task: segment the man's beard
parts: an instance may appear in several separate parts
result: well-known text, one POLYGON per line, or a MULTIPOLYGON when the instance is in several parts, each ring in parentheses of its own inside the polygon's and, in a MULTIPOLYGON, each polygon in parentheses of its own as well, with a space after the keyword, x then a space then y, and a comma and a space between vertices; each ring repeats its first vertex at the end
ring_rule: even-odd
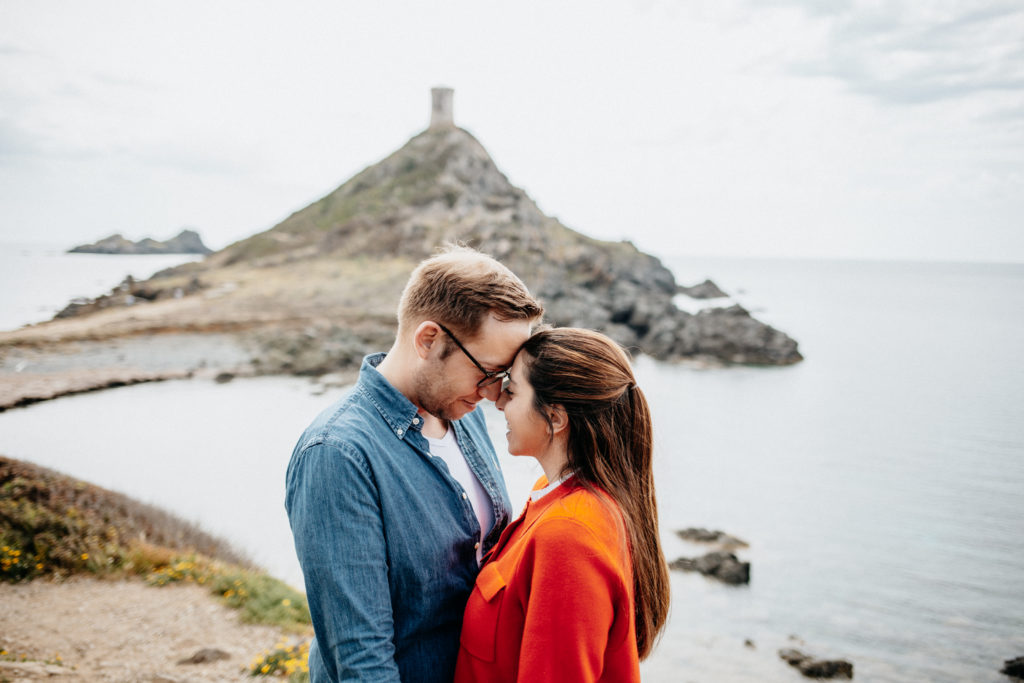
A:
POLYGON ((439 363, 436 371, 423 372, 417 379, 415 386, 417 393, 419 407, 428 413, 442 420, 449 421, 457 419, 462 415, 455 415, 452 406, 458 401, 452 395, 451 389, 446 379, 443 369, 443 363, 439 363))

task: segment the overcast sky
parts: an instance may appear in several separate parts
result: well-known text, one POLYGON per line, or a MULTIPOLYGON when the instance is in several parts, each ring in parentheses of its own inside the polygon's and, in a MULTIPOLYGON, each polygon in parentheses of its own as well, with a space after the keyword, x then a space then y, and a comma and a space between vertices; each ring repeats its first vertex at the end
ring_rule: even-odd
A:
POLYGON ((1024 261, 1024 5, 1018 0, 840 0, 568 2, 213 2, 0 0, 0 241, 85 242, 118 232, 132 238, 168 238, 188 225, 216 248, 272 226, 402 145, 429 122, 430 86, 453 86, 456 122, 478 137, 510 180, 566 225, 601 239, 628 239, 657 254, 1024 261))

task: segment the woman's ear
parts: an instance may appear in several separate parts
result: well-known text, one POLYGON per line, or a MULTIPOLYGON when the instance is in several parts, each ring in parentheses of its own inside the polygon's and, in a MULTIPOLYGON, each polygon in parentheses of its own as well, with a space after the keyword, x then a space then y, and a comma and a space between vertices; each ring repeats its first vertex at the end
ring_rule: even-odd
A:
POLYGON ((553 438, 568 433, 569 420, 565 408, 561 405, 554 405, 546 408, 551 427, 553 438))
POLYGON ((441 331, 437 323, 428 320, 420 323, 413 332, 413 346, 418 357, 422 359, 426 359, 432 350, 439 342, 441 331))

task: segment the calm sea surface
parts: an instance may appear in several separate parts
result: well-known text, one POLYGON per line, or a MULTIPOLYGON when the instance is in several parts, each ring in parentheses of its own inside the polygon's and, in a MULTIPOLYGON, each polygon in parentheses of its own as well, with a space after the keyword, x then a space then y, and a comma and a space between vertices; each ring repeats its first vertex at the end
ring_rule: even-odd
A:
MULTIPOLYGON (((701 369, 638 359, 636 372, 655 410, 658 494, 665 547, 669 559, 706 550, 677 540, 671 531, 693 525, 722 529, 751 543, 737 554, 752 563, 752 584, 733 588, 690 574, 672 573, 672 616, 660 645, 643 669, 645 681, 800 681, 802 677, 777 657, 779 647, 797 647, 820 657, 850 659, 858 681, 1003 681, 1001 661, 1024 654, 1024 322, 1024 266, 666 258, 681 282, 691 284, 708 277, 761 318, 796 337, 807 360, 793 367, 701 369)), ((0 453, 45 465, 169 508, 235 543, 259 564, 296 585, 302 585, 283 509, 283 475, 294 441, 307 422, 340 392, 316 395, 313 385, 295 378, 260 378, 221 385, 199 380, 136 386, 61 399, 0 414, 0 453)), ((64 295, 97 294, 121 280, 125 261, 105 260, 106 280, 79 281, 58 257, 25 255, 36 281, 59 281, 64 295)), ((37 319, 44 302, 30 287, 11 287, 1 264, 0 317, 7 328, 37 319)), ((503 456, 514 504, 521 505, 539 470, 534 463, 503 456)), ((503 417, 492 407, 487 413, 498 452, 504 449, 503 417)), ((0 264, 13 259, 0 245, 0 264)))
POLYGON ((25 324, 48 320, 76 297, 95 297, 108 292, 129 274, 136 279, 145 279, 162 269, 200 258, 193 255, 132 255, 66 254, 66 246, 32 243, 0 243, 0 330, 10 330, 25 324))

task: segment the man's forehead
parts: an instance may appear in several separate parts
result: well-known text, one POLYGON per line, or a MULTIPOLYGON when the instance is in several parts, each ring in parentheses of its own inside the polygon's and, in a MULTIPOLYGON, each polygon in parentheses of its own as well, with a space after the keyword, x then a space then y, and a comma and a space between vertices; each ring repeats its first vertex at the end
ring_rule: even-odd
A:
POLYGON ((529 337, 531 330, 530 321, 502 321, 492 317, 482 324, 476 339, 474 346, 480 349, 479 359, 482 364, 491 366, 495 369, 503 369, 511 365, 518 350, 529 337))

